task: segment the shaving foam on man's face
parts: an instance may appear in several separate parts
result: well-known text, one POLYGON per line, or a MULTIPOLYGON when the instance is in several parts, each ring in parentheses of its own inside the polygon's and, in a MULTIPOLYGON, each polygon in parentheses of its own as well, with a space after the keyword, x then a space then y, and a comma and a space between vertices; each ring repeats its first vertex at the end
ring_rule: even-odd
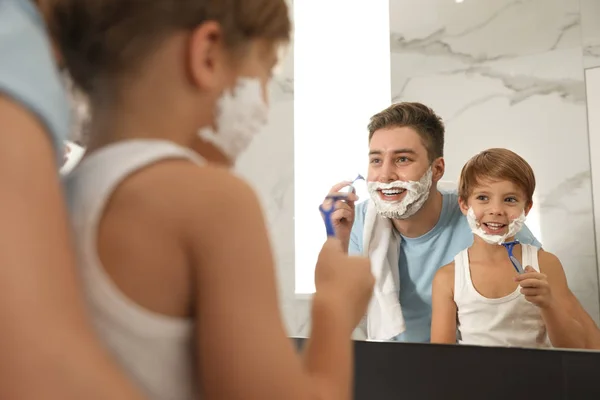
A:
POLYGON ((368 182, 368 191, 378 213, 383 217, 395 219, 405 219, 409 218, 419 211, 428 198, 432 182, 432 170, 431 165, 419 181, 397 181, 389 183, 373 182, 368 182), (393 200, 399 195, 404 196, 399 200, 393 200), (385 199, 390 197, 390 201, 385 199))
POLYGON ((466 218, 473 233, 481 238, 488 244, 500 245, 506 241, 506 239, 515 236, 523 227, 526 217, 524 210, 522 211, 520 215, 510 221, 507 228, 504 224, 490 221, 491 222, 481 222, 482 218, 478 219, 472 207, 469 207, 466 218), (493 233, 497 230, 498 234, 493 233))
POLYGON ((210 127, 201 128, 198 132, 199 137, 212 144, 222 151, 229 160, 233 162, 244 152, 258 133, 263 129, 267 122, 269 108, 265 101, 261 81, 257 78, 239 78, 234 88, 225 91, 217 102, 215 119, 216 131, 210 127))

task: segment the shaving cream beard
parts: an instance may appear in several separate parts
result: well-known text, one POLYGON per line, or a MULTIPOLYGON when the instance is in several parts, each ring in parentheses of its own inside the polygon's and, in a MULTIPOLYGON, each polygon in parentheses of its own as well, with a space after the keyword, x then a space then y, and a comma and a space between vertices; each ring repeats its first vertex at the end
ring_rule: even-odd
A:
POLYGON ((515 236, 522 228, 526 219, 524 211, 519 216, 509 223, 507 232, 502 235, 493 235, 489 234, 482 229, 481 224, 477 219, 474 211, 471 206, 467 213, 467 221, 473 233, 483 239, 486 243, 498 245, 502 244, 507 238, 515 236))
POLYGON ((234 89, 226 90, 218 101, 216 107, 216 131, 209 127, 201 128, 198 132, 199 137, 217 147, 233 163, 248 147, 256 135, 266 125, 268 117, 268 107, 263 97, 261 80, 250 78, 239 78, 234 89))
POLYGON ((419 181, 397 181, 389 183, 372 182, 368 182, 368 190, 371 198, 379 215, 387 218, 398 219, 405 219, 409 218, 419 211, 428 198, 432 182, 432 170, 430 166, 427 171, 419 181), (406 191, 402 200, 396 201, 387 201, 381 198, 378 191, 384 189, 391 189, 393 188, 402 188, 406 191))

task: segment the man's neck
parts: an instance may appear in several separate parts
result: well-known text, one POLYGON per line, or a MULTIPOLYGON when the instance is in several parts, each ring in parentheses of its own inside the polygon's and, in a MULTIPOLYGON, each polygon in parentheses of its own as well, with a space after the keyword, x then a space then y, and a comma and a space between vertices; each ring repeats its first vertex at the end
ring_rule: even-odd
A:
POLYGON ((421 209, 411 217, 405 220, 397 219, 392 220, 394 226, 399 233, 405 237, 410 238, 416 238, 421 236, 432 230, 438 222, 441 214, 443 202, 443 196, 436 188, 433 194, 431 194, 421 209))

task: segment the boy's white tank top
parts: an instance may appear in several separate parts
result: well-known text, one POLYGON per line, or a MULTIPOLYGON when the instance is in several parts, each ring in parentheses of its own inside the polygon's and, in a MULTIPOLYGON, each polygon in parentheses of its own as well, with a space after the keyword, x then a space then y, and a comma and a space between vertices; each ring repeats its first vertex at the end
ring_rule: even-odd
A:
MULTIPOLYGON (((512 293, 501 298, 490 299, 483 296, 475 289, 471 277, 468 254, 468 249, 464 249, 455 258, 455 271, 454 300, 457 306, 458 314, 458 331, 459 343, 473 345, 523 347, 551 347, 544 322, 538 308, 526 300, 519 287, 512 293)), ((527 264, 539 272, 538 250, 535 246, 522 244, 522 264, 524 268, 527 264)))
POLYGON ((176 318, 159 314, 143 308, 124 295, 111 280, 100 263, 97 251, 97 229, 106 203, 118 185, 127 177, 145 167, 164 159, 187 159, 200 165, 204 162, 196 153, 167 141, 153 140, 133 140, 111 144, 86 157, 65 179, 71 215, 75 231, 81 275, 93 323, 101 338, 131 377, 145 392, 151 400, 179 400, 198 399, 197 374, 195 367, 194 324, 192 320, 176 318))

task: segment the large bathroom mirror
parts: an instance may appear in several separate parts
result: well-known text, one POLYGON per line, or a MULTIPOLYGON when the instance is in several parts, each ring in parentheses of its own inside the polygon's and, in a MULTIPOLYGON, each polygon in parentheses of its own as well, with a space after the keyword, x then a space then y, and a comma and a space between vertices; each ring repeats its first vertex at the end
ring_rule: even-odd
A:
MULTIPOLYGON (((295 34, 270 88, 271 123, 237 164, 238 173, 250 180, 261 197, 270 230, 277 265, 282 313, 290 336, 310 335, 310 300, 313 284, 314 263, 326 233, 317 207, 333 184, 366 172, 368 164, 368 117, 395 102, 420 102, 432 108, 443 120, 446 128, 444 189, 452 190, 466 161, 478 152, 491 147, 507 147, 527 160, 535 172, 537 184, 526 225, 547 251, 554 253, 563 265, 571 291, 595 323, 600 323, 599 271, 597 257, 600 202, 600 132, 600 123, 594 114, 600 105, 600 1, 590 0, 393 0, 354 4, 340 0, 288 1, 295 23, 295 34)), ((369 197, 364 186, 356 185, 362 201, 369 197)), ((366 339, 359 332, 354 338, 366 339)))
MULTIPOLYGON (((332 184, 366 170, 368 159, 367 129, 368 117, 392 102, 420 102, 430 107, 443 119, 446 129, 444 187, 452 190, 466 161, 482 150, 497 147, 510 149, 523 157, 534 168, 537 184, 526 225, 545 250, 556 255, 562 263, 570 289, 595 323, 600 322, 597 250, 593 188, 594 166, 593 109, 586 95, 600 88, 588 74, 600 64, 600 3, 593 0, 533 0, 516 2, 507 0, 390 0, 385 9, 362 9, 362 19, 354 15, 352 7, 345 8, 344 17, 352 22, 332 22, 326 38, 324 27, 320 40, 328 45, 321 47, 314 41, 312 54, 306 50, 307 34, 303 15, 296 13, 295 130, 295 203, 295 293, 310 292, 311 267, 319 244, 324 238, 318 215, 307 217, 332 184), (312 98, 315 118, 308 118, 305 97, 310 78, 320 83, 325 100, 312 98), (377 53, 381 41, 390 47, 388 54, 377 53), (312 127, 311 146, 305 138, 312 127), (383 25, 388 31, 386 38, 379 31, 383 25), (330 153, 320 147, 318 143, 326 143, 330 153), (313 60, 310 68, 303 65, 313 60)), ((296 298, 294 306, 297 334, 309 334, 307 308, 296 298)), ((311 21, 313 32, 326 25, 315 15, 311 21)), ((360 194, 363 200, 369 197, 364 190, 360 194)))

